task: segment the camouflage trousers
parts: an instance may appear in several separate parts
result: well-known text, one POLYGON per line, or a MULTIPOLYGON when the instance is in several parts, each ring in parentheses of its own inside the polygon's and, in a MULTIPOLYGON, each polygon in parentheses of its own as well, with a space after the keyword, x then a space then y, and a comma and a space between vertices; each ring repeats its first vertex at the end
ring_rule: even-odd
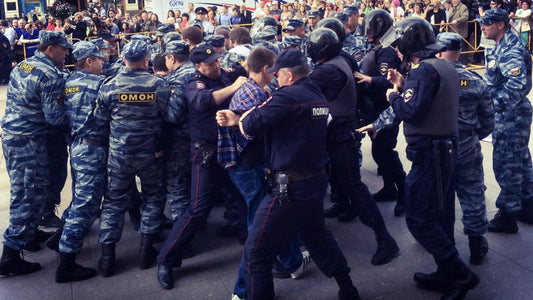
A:
POLYGON ((37 230, 48 193, 49 180, 48 161, 48 154, 45 136, 33 136, 11 135, 5 132, 2 135, 2 149, 6 163, 6 167, 10 180, 10 199, 9 226, 4 233, 4 238, 3 243, 7 246, 13 249, 21 249, 29 242, 33 241, 37 230))
POLYGON ((174 140, 167 148, 164 159, 165 163, 166 193, 166 201, 170 209, 172 219, 174 223, 178 217, 182 215, 189 205, 190 201, 191 172, 190 151, 190 140, 174 140))
POLYGON ((65 222, 59 246, 60 253, 75 253, 80 251, 82 246, 85 235, 98 216, 100 205, 106 188, 107 164, 108 148, 103 146, 89 145, 84 144, 74 141, 70 147, 71 166, 72 178, 75 179, 73 185, 73 194, 72 201, 68 209, 62 216, 65 222))
POLYGON ((463 213, 462 221, 464 226, 464 233, 468 235, 483 235, 487 230, 487 224, 485 198, 484 193, 486 189, 484 183, 483 156, 481 152, 481 146, 477 135, 461 138, 459 138, 458 145, 456 171, 456 191, 463 213))
POLYGON ((132 152, 124 153, 110 150, 108 162, 108 196, 102 201, 102 210, 100 220, 100 227, 99 244, 106 244, 115 243, 120 240, 124 223, 124 214, 130 198, 131 183, 136 174, 141 179, 142 199, 140 233, 143 234, 154 234, 160 232, 161 219, 165 203, 165 196, 163 172, 163 162, 162 158, 156 158, 154 152, 146 152, 138 153, 132 152))
POLYGON ((530 135, 532 118, 532 110, 531 105, 528 99, 525 99, 514 108, 501 112, 495 112, 495 129, 492 134, 493 146, 493 167, 495 176, 501 190, 496 201, 496 207, 506 212, 519 212, 521 209, 521 201, 532 201, 533 193, 533 172, 530 152, 528 147, 530 135))

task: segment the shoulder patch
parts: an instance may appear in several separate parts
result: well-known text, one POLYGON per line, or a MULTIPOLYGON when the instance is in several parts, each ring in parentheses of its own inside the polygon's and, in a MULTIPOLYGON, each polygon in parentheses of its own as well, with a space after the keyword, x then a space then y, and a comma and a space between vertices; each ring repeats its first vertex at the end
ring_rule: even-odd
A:
POLYGON ((74 94, 80 92, 80 86, 75 86, 71 87, 66 87, 64 93, 65 91, 65 95, 74 94))
POLYGON ((130 103, 137 102, 135 103, 142 102, 155 102, 156 100, 156 93, 152 92, 145 92, 143 93, 119 93, 119 100, 117 101, 124 103, 130 103))
POLYGON ((327 117, 329 113, 329 107, 327 106, 314 106, 316 107, 312 107, 312 119, 320 119, 327 118, 327 117))
POLYGON ((413 98, 414 94, 414 89, 412 88, 407 89, 404 93, 404 102, 408 102, 409 101, 413 98))
POLYGON ((463 88, 468 88, 469 86, 469 80, 467 79, 461 78, 460 81, 460 87, 463 88))
POLYGON ((491 68, 493 68, 495 66, 496 62, 496 60, 492 60, 488 63, 488 67, 491 68))
POLYGON ((519 66, 517 66, 512 68, 511 67, 510 72, 509 70, 511 76, 517 76, 521 74, 521 71, 519 66))
POLYGON ((420 65, 419 64, 415 64, 410 68, 413 69, 417 69, 420 65))
POLYGON ((387 75, 388 67, 388 63, 384 62, 380 64, 379 69, 381 75, 383 76, 387 75))
POLYGON ((18 67, 20 69, 28 73, 32 73, 32 72, 36 67, 25 62, 21 62, 18 67))
POLYGON ((361 51, 357 51, 354 55, 355 60, 358 62, 362 60, 363 59, 363 55, 362 55, 361 51))
POLYGON ((196 81, 195 84, 196 89, 205 89, 206 87, 205 83, 202 81, 196 81))
POLYGON ((7 43, 3 43, 2 46, 3 48, 7 49, 8 48, 8 44, 7 43))

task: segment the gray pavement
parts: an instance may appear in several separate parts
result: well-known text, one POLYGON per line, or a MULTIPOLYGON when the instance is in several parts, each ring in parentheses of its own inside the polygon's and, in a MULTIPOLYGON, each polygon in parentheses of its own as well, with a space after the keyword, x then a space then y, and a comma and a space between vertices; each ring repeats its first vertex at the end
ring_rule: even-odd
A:
MULTIPOLYGON (((117 244, 116 275, 108 278, 100 276, 81 282, 60 284, 55 284, 54 275, 58 260, 58 255, 47 248, 35 253, 26 253, 27 260, 41 263, 43 270, 24 276, 0 278, 0 299, 100 299, 230 299, 238 268, 242 247, 235 239, 218 238, 215 234, 216 227, 224 224, 223 207, 215 207, 209 217, 206 229, 198 233, 192 245, 197 256, 183 261, 182 267, 174 270, 175 286, 172 290, 161 290, 156 278, 156 267, 141 271, 137 265, 137 254, 140 237, 127 220, 121 242, 117 244)), ((327 226, 334 234, 352 269, 351 275, 363 299, 439 299, 439 294, 418 289, 412 279, 414 271, 432 272, 435 268, 432 258, 413 238, 407 229, 404 218, 393 217, 394 203, 378 203, 391 234, 397 239, 401 255, 385 266, 374 266, 369 263, 376 246, 372 230, 365 226, 359 221, 344 223, 328 219, 327 226)), ((481 284, 467 295, 467 299, 533 299, 533 226, 520 224, 519 234, 513 235, 487 233, 490 249, 483 265, 471 267, 481 278, 481 284)), ((324 276, 315 265, 311 264, 301 279, 295 280, 289 279, 275 280, 275 291, 278 299, 336 299, 337 289, 335 281, 324 276)), ((495 181, 491 163, 492 144, 483 141, 482 148, 485 159, 486 200, 489 219, 496 213, 495 202, 499 189, 495 181)), ((97 221, 93 226, 78 257, 78 263, 95 268, 100 254, 100 248, 97 241, 98 227, 97 221)), ((376 166, 370 155, 370 140, 365 138, 362 149, 364 158, 362 172, 363 181, 367 184, 372 193, 381 188, 381 179, 376 174, 376 166)), ((0 157, 0 233, 8 227, 9 204, 9 180, 6 172, 4 159, 0 157)), ((461 211, 457 202, 456 209, 456 243, 461 256, 466 262, 469 258, 468 239, 462 232, 461 211)), ((71 200, 70 177, 62 193, 61 213, 71 200)), ((405 157, 405 141, 401 135, 398 148, 405 169, 409 170, 410 164, 405 157)), ((0 116, 4 114, 7 88, 4 84, 0 89, 0 116)), ((329 200, 325 200, 325 207, 330 205, 329 200)))

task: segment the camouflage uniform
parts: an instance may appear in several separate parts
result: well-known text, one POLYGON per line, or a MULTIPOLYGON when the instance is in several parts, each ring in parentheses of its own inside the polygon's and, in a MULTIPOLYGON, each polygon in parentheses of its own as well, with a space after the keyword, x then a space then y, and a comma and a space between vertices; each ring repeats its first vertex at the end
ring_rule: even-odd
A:
POLYGON ((459 133, 456 168, 456 191, 463 213, 464 233, 468 235, 483 235, 487 229, 485 198, 484 192, 486 188, 484 184, 483 157, 479 140, 484 138, 490 134, 494 128, 494 107, 488 93, 487 87, 480 75, 466 70, 460 62, 453 61, 452 64, 459 74, 461 81, 459 108, 459 133))
MULTIPOLYGON (((246 60, 247 56, 243 55, 242 53, 238 53, 230 50, 227 54, 222 57, 221 56, 220 63, 222 68, 230 68, 236 64, 241 64, 246 60)), ((244 47, 248 48, 249 51, 251 49, 251 45, 240 45, 237 47, 244 47)))
POLYGON ((131 182, 136 174, 141 180, 143 205, 140 232, 144 234, 154 234, 159 232, 164 203, 164 188, 162 150, 160 143, 163 113, 168 106, 168 86, 164 80, 152 75, 146 69, 137 69, 127 68, 115 76, 106 80, 99 91, 95 116, 99 123, 103 125, 110 122, 110 134, 108 168, 108 196, 102 203, 99 243, 104 245, 119 242, 124 222, 124 211, 128 203, 128 194, 131 182))
POLYGON ((522 206, 521 201, 533 201, 533 173, 530 152, 528 147, 532 117, 532 107, 527 95, 531 89, 531 57, 520 37, 508 29, 501 40, 496 44, 494 48, 485 50, 486 64, 486 71, 484 78, 487 83, 490 96, 494 103, 495 115, 495 128, 492 135, 493 145, 493 167, 497 182, 500 186, 501 191, 496 201, 496 206, 501 210, 507 213, 519 212, 522 206))
POLYGON ((49 184, 48 157, 48 151, 46 145, 46 139, 50 131, 50 125, 54 126, 64 124, 63 92, 65 81, 63 72, 59 70, 51 59, 38 50, 34 56, 23 61, 12 71, 7 94, 6 111, 2 123, 2 146, 11 185, 10 206, 10 225, 4 233, 4 245, 16 250, 23 248, 29 242, 33 240, 48 193, 49 184))
MULTIPOLYGON (((167 193, 166 199, 169 206, 173 222, 182 214, 188 206, 190 202, 191 169, 190 158, 190 142, 188 115, 184 117, 187 119, 181 127, 169 123, 169 141, 167 145, 165 156, 166 189, 167 193)), ((174 95, 178 102, 185 101, 185 86, 196 70, 195 66, 192 62, 188 61, 166 77, 166 81, 175 89, 174 95)))
POLYGON ((93 114, 99 89, 104 80, 102 76, 93 74, 85 70, 76 70, 68 78, 65 87, 65 110, 71 135, 73 139, 70 145, 71 171, 75 180, 73 184, 73 195, 71 204, 68 209, 63 215, 65 222, 59 246, 60 253, 71 253, 80 251, 83 243, 84 236, 97 217, 102 197, 105 191, 106 186, 109 128, 96 125, 93 114))

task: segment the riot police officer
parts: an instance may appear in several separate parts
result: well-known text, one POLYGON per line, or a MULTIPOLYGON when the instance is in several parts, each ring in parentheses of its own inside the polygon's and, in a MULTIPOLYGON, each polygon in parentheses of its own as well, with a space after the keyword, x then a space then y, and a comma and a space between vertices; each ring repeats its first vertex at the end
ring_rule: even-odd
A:
POLYGON ((327 149, 334 178, 338 181, 334 184, 340 189, 341 194, 348 196, 364 224, 370 227, 375 231, 378 248, 371 261, 375 265, 381 265, 389 262, 399 251, 397 244, 389 234, 382 216, 366 185, 361 180, 360 169, 358 164, 361 138, 355 131, 358 126, 357 111, 357 95, 354 78, 347 62, 339 56, 342 45, 333 30, 326 28, 319 28, 311 33, 308 40, 308 51, 311 59, 317 64, 309 77, 321 90, 330 104, 329 114, 333 117, 328 125, 327 138, 327 149))
POLYGON ((455 202, 455 179, 453 170, 455 163, 458 125, 459 79, 458 73, 448 62, 434 58, 435 54, 442 51, 445 47, 435 43, 435 35, 430 23, 417 17, 409 17, 399 22, 380 39, 383 47, 395 42, 401 58, 411 66, 405 78, 396 70, 389 70, 388 77, 395 87, 386 91, 391 107, 384 111, 376 121, 360 130, 379 129, 403 119, 405 137, 407 144, 407 158, 412 161, 412 167, 406 179, 406 222, 409 230, 416 240, 433 256, 438 268, 436 272, 430 274, 414 273, 414 280, 423 287, 445 293, 441 299, 463 299, 467 292, 479 284, 479 277, 469 269, 459 256, 454 240, 455 202))
MULTIPOLYGON (((399 69, 401 61, 392 46, 384 47, 378 41, 393 24, 392 18, 387 11, 380 9, 374 9, 365 16, 363 32, 374 47, 363 58, 361 73, 357 72, 353 75, 358 79, 361 105, 363 114, 362 118, 366 122, 373 122, 389 105, 384 93, 388 88, 392 88, 392 84, 387 79, 388 69, 399 69)), ((372 143, 372 155, 378 166, 378 174, 382 176, 383 182, 383 188, 373 196, 375 201, 397 201, 394 211, 395 217, 403 214, 405 209, 404 204, 405 191, 404 187, 405 173, 397 152, 393 149, 397 146, 397 138, 399 130, 399 123, 389 128, 379 131, 375 137, 371 135, 372 143)))

